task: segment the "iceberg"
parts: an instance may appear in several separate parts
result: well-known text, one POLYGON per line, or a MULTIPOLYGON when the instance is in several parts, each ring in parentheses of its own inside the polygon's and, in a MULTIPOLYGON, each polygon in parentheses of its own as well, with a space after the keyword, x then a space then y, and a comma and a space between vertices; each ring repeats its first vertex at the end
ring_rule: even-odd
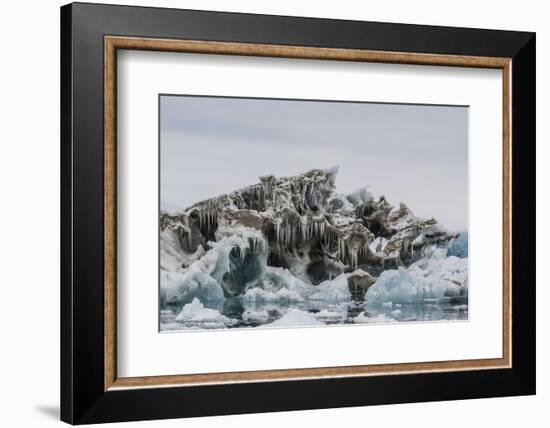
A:
MULTIPOLYGON (((418 218, 404 202, 393 205, 383 196, 375 196, 365 187, 350 193, 337 193, 336 187, 337 168, 311 170, 291 177, 264 176, 249 186, 181 208, 163 204, 160 219, 160 309, 161 329, 233 327, 264 325, 307 325, 314 323, 402 322, 415 316, 408 307, 398 308, 413 303, 459 305, 468 304, 468 233, 455 234, 448 231, 433 218, 418 218), (356 316, 358 308, 370 307, 369 311, 356 316), (384 310, 370 310, 377 305, 384 310), (282 312, 283 317, 271 323, 282 312)), ((452 310, 458 319, 465 310, 452 310)))

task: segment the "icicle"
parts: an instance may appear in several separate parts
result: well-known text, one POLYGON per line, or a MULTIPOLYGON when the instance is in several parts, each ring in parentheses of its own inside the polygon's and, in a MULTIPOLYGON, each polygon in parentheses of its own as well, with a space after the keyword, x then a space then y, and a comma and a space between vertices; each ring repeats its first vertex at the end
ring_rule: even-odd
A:
POLYGON ((290 239, 292 232, 292 225, 287 224, 286 233, 286 243, 287 249, 290 245, 290 239))
POLYGON ((351 259, 351 266, 353 270, 355 270, 357 266, 357 262, 358 258, 357 249, 353 248, 352 248, 350 253, 351 259))
POLYGON ((338 246, 339 258, 344 264, 345 262, 345 247, 344 242, 339 236, 338 238, 338 246))

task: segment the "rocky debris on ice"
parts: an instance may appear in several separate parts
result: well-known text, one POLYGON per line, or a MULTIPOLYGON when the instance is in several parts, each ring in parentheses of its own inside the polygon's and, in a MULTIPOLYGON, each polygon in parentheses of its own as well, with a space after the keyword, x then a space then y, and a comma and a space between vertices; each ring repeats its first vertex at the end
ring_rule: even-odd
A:
POLYGON ((376 278, 361 269, 357 269, 347 275, 347 279, 351 295, 354 300, 362 300, 366 292, 370 286, 376 282, 376 278))

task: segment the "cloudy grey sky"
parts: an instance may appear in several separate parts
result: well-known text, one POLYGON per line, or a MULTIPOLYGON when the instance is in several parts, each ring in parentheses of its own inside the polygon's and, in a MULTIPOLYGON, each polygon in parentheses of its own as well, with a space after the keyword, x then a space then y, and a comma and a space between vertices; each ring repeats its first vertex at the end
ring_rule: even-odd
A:
POLYGON ((419 216, 434 217, 451 230, 466 230, 468 222, 468 107, 283 100, 209 97, 170 96, 163 95, 160 100, 160 154, 161 204, 165 207, 186 207, 195 202, 222 194, 258 182, 258 176, 269 174, 280 176, 294 175, 315 168, 340 167, 336 182, 338 192, 346 193, 365 186, 375 195, 384 195, 392 203, 404 202, 419 216))

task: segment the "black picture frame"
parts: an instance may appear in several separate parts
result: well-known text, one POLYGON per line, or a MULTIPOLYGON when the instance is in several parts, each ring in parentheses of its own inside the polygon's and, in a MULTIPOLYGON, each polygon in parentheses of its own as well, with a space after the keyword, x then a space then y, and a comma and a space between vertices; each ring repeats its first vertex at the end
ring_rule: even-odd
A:
POLYGON ((61 7, 61 420, 73 424, 78 424, 339 407, 535 394, 535 239, 535 33, 275 16, 76 3, 61 7), (104 35, 358 49, 435 54, 504 57, 512 59, 512 262, 512 368, 461 371, 244 383, 104 391, 104 232, 104 126, 104 35))

